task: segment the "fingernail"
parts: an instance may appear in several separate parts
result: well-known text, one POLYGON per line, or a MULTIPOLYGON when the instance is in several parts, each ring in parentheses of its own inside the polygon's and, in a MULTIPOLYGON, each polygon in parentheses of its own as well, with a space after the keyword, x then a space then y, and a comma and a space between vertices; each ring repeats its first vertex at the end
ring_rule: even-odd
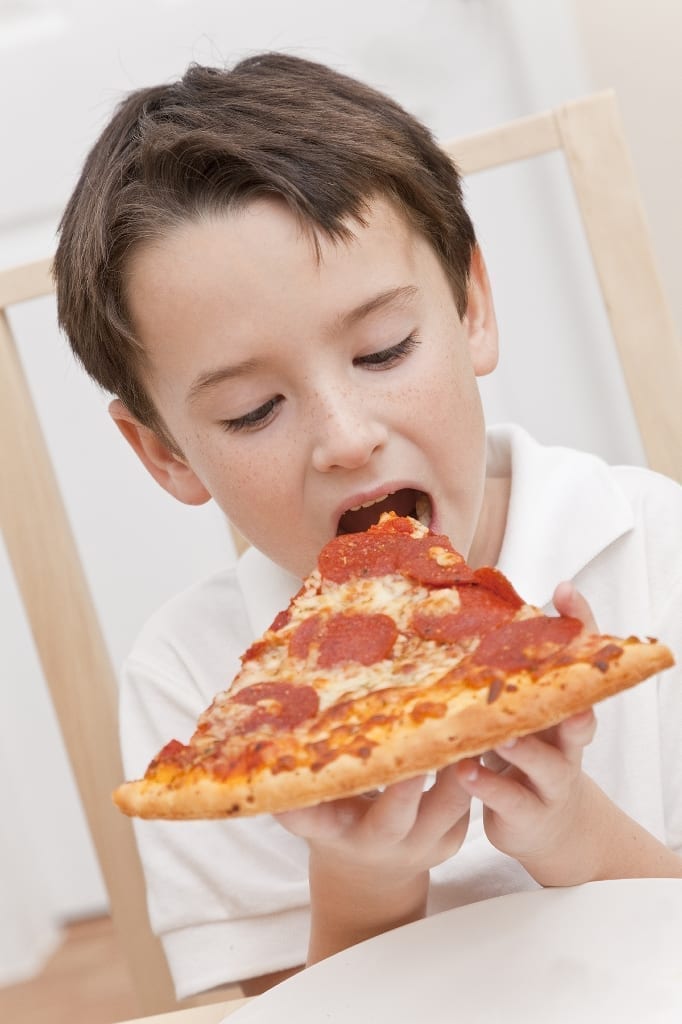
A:
POLYGON ((497 749, 508 750, 514 747, 517 742, 517 738, 510 738, 499 745, 497 749))
POLYGON ((474 765, 467 771, 466 778, 469 781, 474 781, 478 778, 479 772, 478 765, 474 765))

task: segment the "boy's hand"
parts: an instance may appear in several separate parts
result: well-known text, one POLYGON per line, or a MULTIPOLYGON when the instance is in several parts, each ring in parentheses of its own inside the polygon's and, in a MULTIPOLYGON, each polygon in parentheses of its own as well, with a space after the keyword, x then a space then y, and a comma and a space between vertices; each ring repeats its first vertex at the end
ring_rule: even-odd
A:
POLYGON ((325 803, 315 807, 278 814, 278 820, 287 830, 307 840, 310 851, 310 877, 312 916, 309 964, 371 936, 424 916, 430 869, 459 851, 468 827, 470 797, 459 784, 455 765, 440 771, 433 786, 424 793, 424 777, 406 780, 386 788, 383 792, 325 803))
POLYGON ((592 709, 567 719, 551 729, 513 741, 484 758, 484 765, 470 758, 458 765, 460 783, 471 795, 479 798, 484 804, 484 826, 490 842, 500 850, 518 860, 538 882, 544 885, 565 885, 584 880, 580 866, 580 845, 592 812, 593 787, 581 769, 582 751, 594 736, 596 721, 592 709))
MULTIPOLYGON (((582 751, 595 735, 596 718, 591 708, 539 733, 515 740, 484 756, 482 765, 475 759, 464 760, 456 767, 461 787, 484 803, 484 826, 491 843, 503 852, 517 859, 539 883, 564 885, 585 880, 584 843, 586 833, 594 819, 598 790, 582 772, 582 751)), ((579 618, 590 633, 598 631, 588 604, 570 583, 561 583, 554 593, 554 603, 559 613, 579 618)))
POLYGON ((470 798, 459 786, 453 766, 440 771, 433 786, 425 792, 423 776, 393 784, 381 792, 324 803, 314 807, 278 814, 278 820, 287 830, 306 839, 312 851, 322 853, 332 861, 362 871, 379 869, 384 877, 401 879, 429 869, 445 860, 459 849, 466 833, 470 798))

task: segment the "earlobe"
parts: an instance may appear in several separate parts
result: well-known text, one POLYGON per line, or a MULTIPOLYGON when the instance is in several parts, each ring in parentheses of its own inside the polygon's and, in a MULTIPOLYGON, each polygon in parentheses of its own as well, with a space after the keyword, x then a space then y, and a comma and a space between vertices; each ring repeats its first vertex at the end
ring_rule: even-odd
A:
POLYGON ((148 471, 162 487, 181 502, 192 505, 200 505, 210 500, 211 496, 194 472, 155 432, 138 421, 119 399, 114 399, 109 406, 109 413, 119 429, 148 471))
POLYGON ((467 309, 463 321, 468 330, 468 337, 473 368, 477 376, 486 375, 495 369, 498 359, 498 331, 491 287, 484 260, 480 249, 477 245, 472 255, 468 288, 468 300, 467 309))

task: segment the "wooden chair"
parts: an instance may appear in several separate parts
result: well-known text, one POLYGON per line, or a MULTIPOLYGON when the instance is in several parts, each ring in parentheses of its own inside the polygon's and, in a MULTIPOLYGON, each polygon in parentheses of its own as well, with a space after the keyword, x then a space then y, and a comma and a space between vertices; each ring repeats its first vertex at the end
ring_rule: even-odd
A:
POLYGON ((445 145, 465 175, 558 150, 563 152, 575 194, 647 459, 651 468, 682 481, 682 346, 659 278, 647 224, 614 93, 606 91, 533 116, 445 145))
MULTIPOLYGON (((116 682, 5 312, 7 307, 51 292, 50 260, 0 272, 0 459, 4 475, 0 491, 0 523, 69 754, 110 899, 112 916, 120 934, 143 1013, 158 1013, 174 1005, 172 986, 162 951, 148 924, 143 878, 130 823, 113 808, 109 794, 122 778, 116 726, 116 682)), ((682 481, 682 351, 657 273, 650 240, 613 93, 603 93, 446 145, 465 174, 560 149, 565 155, 650 466, 682 481)))

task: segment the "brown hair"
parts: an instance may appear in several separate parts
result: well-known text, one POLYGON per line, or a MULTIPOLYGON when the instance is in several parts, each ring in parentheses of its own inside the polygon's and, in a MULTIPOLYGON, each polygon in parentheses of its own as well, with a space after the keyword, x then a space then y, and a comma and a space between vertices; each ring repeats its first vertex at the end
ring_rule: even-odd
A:
POLYGON ((179 82, 134 91, 123 101, 91 151, 61 221, 55 268, 59 321, 84 369, 106 390, 118 396, 140 421, 170 440, 141 380, 145 357, 126 312, 125 283, 128 262, 137 249, 182 222, 227 209, 261 192, 278 193, 311 231, 337 239, 350 238, 349 218, 362 222, 368 199, 380 193, 390 198, 432 245, 449 276, 460 315, 464 313, 474 231, 463 205, 459 173, 425 127, 385 95, 322 65, 285 54, 267 53, 245 59, 230 70, 192 65, 179 82))

